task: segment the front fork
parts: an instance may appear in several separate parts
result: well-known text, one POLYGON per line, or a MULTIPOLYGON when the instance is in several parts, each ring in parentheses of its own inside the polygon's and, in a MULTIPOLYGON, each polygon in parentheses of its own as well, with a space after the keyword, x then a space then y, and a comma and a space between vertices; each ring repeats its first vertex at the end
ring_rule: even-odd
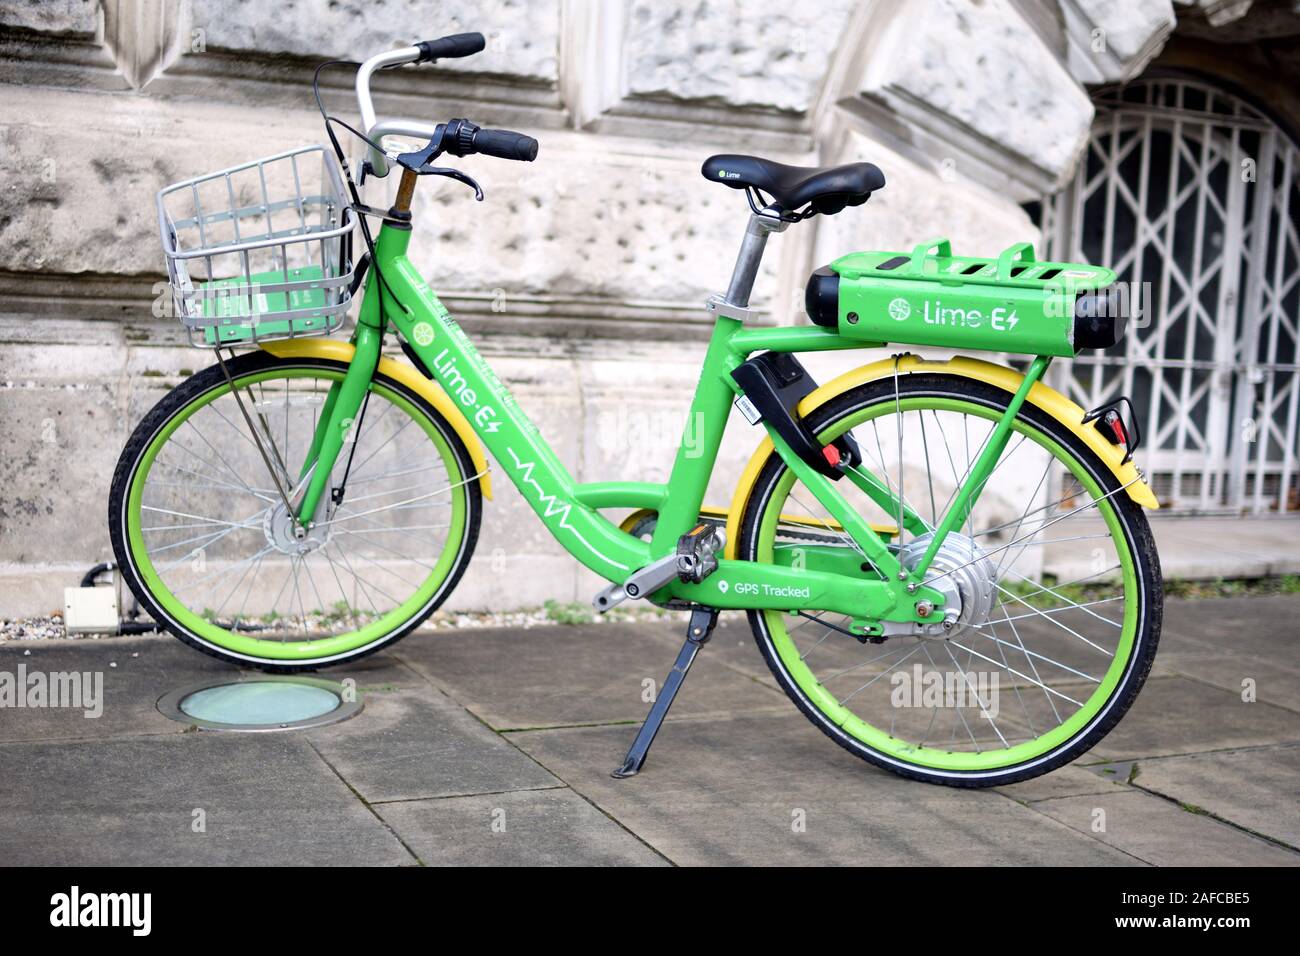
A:
MULTIPOLYGON (((372 269, 352 342, 356 350, 343 379, 331 383, 307 454, 298 477, 299 484, 306 480, 306 487, 296 505, 296 514, 301 526, 308 528, 319 518, 321 508, 331 491, 330 482, 335 463, 347 444, 355 440, 355 426, 380 358, 383 338, 378 305, 380 290, 371 286, 378 281, 372 269)), ((385 233, 382 229, 378 241, 382 248, 385 233)))

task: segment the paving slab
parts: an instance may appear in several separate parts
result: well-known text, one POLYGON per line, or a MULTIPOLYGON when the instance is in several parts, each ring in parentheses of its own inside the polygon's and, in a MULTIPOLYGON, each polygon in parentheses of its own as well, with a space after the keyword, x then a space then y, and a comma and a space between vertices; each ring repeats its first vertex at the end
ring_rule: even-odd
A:
POLYGON ((365 657, 358 661, 320 669, 313 675, 321 678, 338 681, 353 679, 359 691, 384 691, 423 688, 427 686, 427 680, 395 656, 391 650, 385 650, 365 657))
POLYGON ((426 865, 473 866, 564 866, 667 865, 667 860, 568 788, 431 800, 385 803, 376 809, 426 865))
MULTIPOLYGON (((155 704, 168 692, 209 679, 238 680, 262 674, 258 670, 227 664, 189 647, 169 635, 157 634, 96 640, 54 640, 0 644, 0 670, 16 676, 21 665, 27 674, 80 673, 102 676, 103 706, 100 717, 87 717, 82 707, 0 708, 0 741, 74 739, 185 732, 187 726, 160 715, 155 704)), ((321 670, 317 676, 336 681, 353 680, 361 692, 428 686, 424 678, 383 651, 351 664, 321 670)))
POLYGON ((1161 652, 1158 656, 1152 673, 1157 676, 1180 676, 1221 688, 1240 697, 1249 688, 1257 700, 1295 712, 1300 712, 1300 668, 1244 654, 1161 652))
POLYGON ((559 786, 559 781, 439 691, 426 684, 422 689, 365 692, 363 711, 352 719, 309 731, 307 735, 320 753, 367 802, 449 796, 559 786))
POLYGON ((155 635, 97 640, 61 640, 12 642, 0 645, 0 671, 17 676, 23 666, 26 675, 64 673, 91 674, 90 680, 102 682, 103 698, 102 715, 88 718, 83 707, 0 708, 0 741, 100 738, 132 734, 181 733, 185 726, 162 716, 155 707, 158 699, 172 689, 213 676, 239 677, 240 670, 197 652, 169 636, 155 635))
POLYGON ((1104 776, 1094 769, 1076 764, 1069 764, 1044 775, 1022 782, 995 788, 997 792, 1018 801, 1026 803, 1077 796, 1120 793, 1128 791, 1125 781, 1104 776))
POLYGON ((0 744, 0 861, 26 865, 401 865, 415 862, 397 839, 348 789, 301 736, 194 733, 113 740, 0 744), (205 832, 194 832, 195 811, 202 811, 205 832))
POLYGON ((1135 785, 1178 801, 1201 808, 1218 817, 1296 848, 1300 848, 1300 747, 1273 747, 1241 751, 1140 761, 1135 785))
MULTIPOLYGON (((415 643, 401 645, 393 652, 497 730, 642 721, 651 702, 643 697, 650 681, 657 690, 670 669, 684 634, 675 623, 601 624, 427 635, 415 643)), ((710 656, 706 647, 674 705, 670 719, 741 712, 768 712, 790 706, 784 695, 749 678, 710 656)))
POLYGON ((1086 763, 1191 753, 1275 744, 1300 742, 1300 714, 1261 701, 1243 703, 1240 694, 1181 677, 1150 677, 1129 712, 1113 730, 1082 759, 1086 763))
POLYGON ((207 677, 246 675, 164 636, 0 644, 0 670, 89 671, 104 673, 105 714, 93 720, 72 709, 0 710, 0 860, 37 863, 416 863, 506 863, 963 863, 1117 865, 1214 862, 1294 863, 1292 852, 1244 831, 1300 847, 1300 598, 1271 598, 1171 601, 1156 672, 1129 715, 1092 753, 1048 776, 996 790, 963 791, 909 782, 859 761, 822 736, 775 687, 742 615, 728 614, 696 665, 641 777, 610 780, 647 709, 642 680, 662 681, 679 646, 685 618, 649 623, 421 633, 356 664, 323 670, 321 677, 356 680, 368 705, 353 721, 284 736, 192 733, 154 710, 162 693, 207 677), (1096 764, 1137 760, 1135 786, 1096 775, 1096 764), (1110 841, 1091 833, 1086 810, 1108 808, 1110 841), (1257 702, 1241 701, 1242 677, 1257 680, 1257 702), (207 811, 207 833, 190 831, 193 809, 207 811), (505 834, 490 828, 497 810, 505 813, 505 834), (487 727, 538 728, 498 735, 487 727), (1176 803, 1203 808, 1210 816, 1183 811, 1176 803))
POLYGON ((776 690, 784 696, 756 644, 745 612, 725 612, 720 617, 718 626, 711 641, 701 653, 717 659, 734 669, 776 690))
POLYGON ((693 865, 816 865, 985 864, 1134 865, 1135 860, 993 791, 956 790, 911 782, 866 764, 834 745, 797 713, 786 716, 748 715, 727 719, 682 719, 663 730, 641 775, 625 781, 609 778, 631 736, 627 728, 606 727, 529 731, 510 734, 512 741, 675 863, 693 865))
POLYGON ((1163 626, 1165 634, 1174 635, 1169 649, 1190 650, 1195 646, 1206 651, 1245 654, 1282 662, 1297 660, 1300 649, 1300 598, 1294 595, 1256 595, 1258 596, 1196 600, 1173 599, 1166 602, 1163 626))
POLYGON ((1062 798, 1032 804, 1035 810, 1101 842, 1130 854, 1147 863, 1160 866, 1300 866, 1300 853, 1282 848, 1210 817, 1190 811, 1165 799, 1138 791, 1062 798))
POLYGON ((1257 699, 1291 710, 1300 710, 1300 598, 1279 595, 1254 597, 1195 600, 1177 599, 1166 602, 1163 634, 1152 672, 1153 676, 1181 676, 1219 687, 1240 696, 1246 678, 1253 680, 1257 699))

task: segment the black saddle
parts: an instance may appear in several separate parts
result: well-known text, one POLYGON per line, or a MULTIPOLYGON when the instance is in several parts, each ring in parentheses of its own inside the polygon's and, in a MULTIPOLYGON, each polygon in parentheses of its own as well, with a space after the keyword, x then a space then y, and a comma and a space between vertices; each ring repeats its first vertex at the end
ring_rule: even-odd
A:
POLYGON ((712 156, 704 162, 701 170, 705 178, 739 189, 756 189, 770 196, 775 204, 787 213, 793 213, 810 204, 812 212, 830 215, 837 213, 846 207, 860 205, 868 199, 873 191, 885 186, 885 178, 879 168, 869 163, 855 163, 832 167, 802 167, 790 166, 751 156, 725 154, 712 156))

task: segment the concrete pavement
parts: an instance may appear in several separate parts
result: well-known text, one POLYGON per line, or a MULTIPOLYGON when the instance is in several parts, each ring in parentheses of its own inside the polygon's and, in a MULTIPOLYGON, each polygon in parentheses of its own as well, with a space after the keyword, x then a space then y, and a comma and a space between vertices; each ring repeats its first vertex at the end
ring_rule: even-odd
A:
POLYGON ((774 686, 740 616, 725 618, 694 669, 642 775, 626 781, 609 778, 644 714, 643 680, 662 681, 679 642, 677 622, 417 633, 385 653, 322 675, 357 680, 366 708, 350 721, 309 731, 241 735, 195 731, 161 716, 153 705, 165 692, 211 675, 240 673, 164 637, 0 644, 0 671, 98 671, 104 673, 104 716, 92 720, 73 709, 0 709, 0 861, 11 864, 686 864, 1297 865, 1300 855, 1300 597, 1170 601, 1157 668, 1130 715, 1105 741, 1075 764, 1033 781, 994 790, 960 791, 908 782, 862 763, 824 739, 774 686), (1251 681, 1256 700, 1243 701, 1243 681, 1251 681))

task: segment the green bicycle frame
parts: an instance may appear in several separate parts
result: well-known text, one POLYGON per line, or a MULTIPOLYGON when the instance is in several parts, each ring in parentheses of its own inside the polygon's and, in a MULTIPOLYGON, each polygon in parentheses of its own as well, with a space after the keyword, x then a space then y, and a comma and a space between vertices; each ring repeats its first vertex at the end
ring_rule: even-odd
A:
MULTIPOLYGON (((730 373, 756 351, 803 352, 862 348, 868 344, 820 327, 747 329, 721 305, 688 417, 688 427, 667 483, 625 482, 577 483, 407 258, 411 226, 386 221, 375 242, 381 284, 371 270, 354 337, 355 355, 342 382, 331 387, 300 480, 308 483, 297 514, 309 524, 328 497, 330 473, 358 417, 382 348, 379 296, 384 298, 384 313, 442 387, 553 537, 578 561, 607 580, 621 584, 638 569, 673 552, 678 538, 696 526, 737 387, 730 373), (624 531, 598 512, 604 508, 646 508, 658 513, 653 539, 648 543, 624 531)), ((848 562, 833 548, 806 548, 797 568, 780 557, 775 565, 722 558, 716 571, 698 584, 673 581, 657 595, 720 609, 824 610, 849 615, 869 634, 877 621, 921 621, 914 606, 924 599, 941 608, 944 594, 920 583, 945 535, 964 521, 1007 444, 1013 421, 1034 382, 1039 381, 1051 358, 1035 358, 1021 387, 999 421, 950 508, 934 530, 901 504, 885 482, 861 468, 849 472, 849 479, 915 533, 936 530, 926 555, 910 572, 828 478, 811 468, 764 422, 776 451, 885 579, 862 578, 856 555, 848 562)))

